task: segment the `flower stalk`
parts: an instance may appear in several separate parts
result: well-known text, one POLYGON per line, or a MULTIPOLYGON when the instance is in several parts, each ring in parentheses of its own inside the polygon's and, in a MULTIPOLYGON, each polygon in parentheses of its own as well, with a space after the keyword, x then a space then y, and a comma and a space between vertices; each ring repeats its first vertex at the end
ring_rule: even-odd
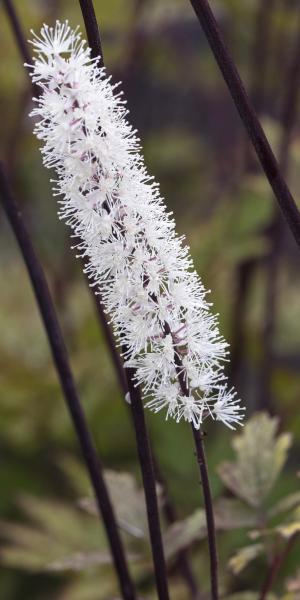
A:
POLYGON ((148 174, 141 155, 139 139, 126 119, 127 113, 121 93, 117 94, 104 68, 99 66, 98 58, 93 58, 77 30, 72 31, 67 23, 57 23, 55 28, 43 27, 39 37, 35 35, 32 43, 37 54, 32 69, 32 80, 42 88, 31 116, 38 117, 34 132, 43 143, 42 152, 45 166, 56 170, 55 193, 61 196, 59 215, 72 230, 77 254, 82 260, 93 287, 100 290, 102 303, 113 324, 114 332, 124 358, 131 406, 146 497, 149 527, 158 593, 160 600, 168 599, 168 592, 151 453, 144 419, 143 406, 139 390, 141 385, 146 406, 155 412, 164 410, 167 418, 188 421, 192 426, 203 485, 211 561, 213 599, 217 600, 217 561, 212 504, 202 439, 196 434, 207 417, 222 421, 231 428, 242 422, 244 410, 235 398, 235 391, 227 389, 224 365, 227 355, 227 345, 219 333, 216 317, 211 314, 204 287, 195 271, 186 246, 175 232, 175 223, 166 210, 157 185, 148 174))
POLYGON ((190 0, 199 21, 203 29, 230 93, 235 104, 241 119, 247 131, 263 170, 270 184, 283 215, 298 246, 300 247, 300 213, 294 199, 284 178, 282 175, 275 157, 258 118, 249 100, 245 89, 235 65, 227 49, 223 40, 213 13, 210 7, 208 0, 190 0))
POLYGON ((122 595, 125 600, 135 600, 136 597, 133 584, 130 576, 124 551, 109 494, 103 475, 101 462, 95 448, 85 417, 76 388, 61 330, 58 322, 46 279, 42 268, 36 255, 29 235, 25 226, 21 212, 11 192, 4 169, 0 164, 0 195, 3 207, 13 230, 26 265, 48 339, 61 387, 78 439, 96 499, 97 505, 105 527, 122 595))

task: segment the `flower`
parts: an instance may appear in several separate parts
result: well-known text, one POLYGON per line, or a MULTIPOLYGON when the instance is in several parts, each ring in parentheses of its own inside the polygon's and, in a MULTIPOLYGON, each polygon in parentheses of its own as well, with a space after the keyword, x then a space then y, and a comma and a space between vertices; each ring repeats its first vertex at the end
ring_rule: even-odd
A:
POLYGON ((147 172, 140 150, 140 140, 128 122, 125 103, 103 68, 99 68, 99 59, 91 59, 89 50, 77 30, 71 30, 68 23, 57 22, 54 28, 44 26, 39 37, 35 36, 32 43, 37 54, 32 67, 32 78, 42 90, 32 114, 36 118, 35 135, 43 142, 42 151, 44 166, 55 169, 57 175, 54 191, 62 197, 59 201, 59 215, 73 231, 73 236, 80 240, 75 247, 78 255, 84 257, 86 273, 100 290, 105 311, 110 315, 117 341, 122 348, 126 367, 134 369, 136 383, 141 385, 147 407, 156 412, 165 409, 167 418, 184 419, 198 428, 207 416, 220 420, 230 427, 240 423, 243 417, 243 410, 232 391, 226 389, 223 363, 227 356, 227 345, 219 332, 217 320, 211 313, 205 290, 195 270, 184 239, 177 236, 172 215, 167 212, 157 184, 147 172))

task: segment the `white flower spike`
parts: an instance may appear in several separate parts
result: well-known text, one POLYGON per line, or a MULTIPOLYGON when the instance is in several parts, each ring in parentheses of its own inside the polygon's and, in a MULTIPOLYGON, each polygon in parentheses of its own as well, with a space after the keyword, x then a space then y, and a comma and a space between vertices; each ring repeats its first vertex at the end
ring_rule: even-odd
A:
POLYGON ((122 346, 126 366, 136 369, 136 383, 141 385, 147 406, 155 412, 165 409, 166 417, 189 421, 198 429, 208 415, 232 428, 243 420, 244 411, 232 390, 226 389, 223 362, 227 354, 227 345, 220 335, 216 318, 211 314, 205 291, 182 239, 176 235, 174 221, 166 210, 157 185, 147 173, 140 151, 139 138, 126 120, 127 112, 120 94, 116 94, 105 69, 98 66, 98 60, 90 59, 90 51, 76 29, 72 31, 67 23, 57 22, 54 28, 44 26, 39 37, 35 36, 32 43, 37 54, 32 69, 32 79, 41 87, 41 94, 31 115, 38 118, 35 130, 36 137, 43 142, 42 151, 44 166, 55 169, 57 176, 55 192, 61 195, 59 214, 80 241, 76 248, 87 264, 86 271, 99 287, 105 310, 110 315, 118 343, 122 346), (179 372, 189 394, 184 394, 178 380, 179 372))

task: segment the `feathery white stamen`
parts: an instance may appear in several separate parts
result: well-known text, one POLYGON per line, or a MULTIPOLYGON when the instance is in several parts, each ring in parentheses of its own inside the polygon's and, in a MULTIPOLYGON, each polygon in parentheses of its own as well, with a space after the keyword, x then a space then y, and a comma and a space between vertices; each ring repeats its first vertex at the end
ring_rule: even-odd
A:
POLYGON ((76 252, 87 259, 86 273, 99 287, 105 310, 110 314, 117 340, 123 351, 126 366, 136 369, 136 382, 142 386, 147 406, 155 412, 166 409, 166 418, 184 419, 198 428, 207 416, 222 421, 231 428, 242 421, 244 411, 232 391, 226 389, 223 363, 227 355, 227 345, 220 335, 216 318, 211 313, 204 288, 196 272, 183 239, 176 236, 174 221, 166 210, 157 185, 147 173, 140 151, 140 141, 126 119, 127 111, 104 69, 98 66, 98 61, 90 58, 90 52, 77 30, 71 30, 68 23, 57 22, 54 28, 44 26, 39 37, 35 35, 32 42, 37 56, 34 60, 32 78, 42 89, 32 114, 39 119, 34 130, 37 138, 43 141, 42 153, 45 166, 56 170, 55 193, 61 194, 59 216, 73 229, 73 236, 81 240, 77 245, 76 252), (179 371, 190 394, 185 396, 177 378, 179 371))

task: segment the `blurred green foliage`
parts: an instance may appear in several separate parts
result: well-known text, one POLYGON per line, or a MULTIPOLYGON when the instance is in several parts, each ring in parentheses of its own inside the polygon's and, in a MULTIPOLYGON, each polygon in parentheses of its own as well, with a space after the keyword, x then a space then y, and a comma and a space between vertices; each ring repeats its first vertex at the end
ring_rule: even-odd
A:
MULTIPOLYGON (((299 487, 296 475, 299 467, 300 418, 299 406, 300 384, 300 308, 299 255, 287 232, 282 243, 276 301, 276 323, 270 380, 272 410, 280 420, 270 419, 263 413, 251 414, 266 408, 260 392, 263 363, 263 344, 266 310, 266 259, 270 245, 268 230, 276 207, 270 189, 258 167, 244 168, 248 142, 188 0, 94 0, 103 39, 105 61, 115 80, 123 79, 132 121, 141 133, 147 165, 160 184, 168 206, 175 214, 178 231, 186 234, 196 266, 208 288, 225 336, 233 343, 240 320, 236 309, 240 286, 240 268, 247 260, 256 262, 242 316, 243 343, 238 346, 239 369, 232 378, 247 408, 247 426, 235 434, 218 424, 208 425, 207 451, 214 497, 220 555, 222 592, 234 600, 257 599, 267 571, 278 551, 283 550, 300 528, 299 487)), ((4 215, 0 215, 0 260, 0 511, 1 517, 0 598, 4 600, 91 600, 113 598, 117 591, 103 531, 96 522, 88 484, 25 269, 4 215)), ((69 249, 68 233, 57 217, 48 174, 43 168, 28 116, 31 107, 29 83, 2 2, 0 8, 1 152, 46 273, 64 332, 80 394, 99 451, 106 467, 132 569, 142 593, 154 598, 152 572, 138 465, 131 423, 80 267, 69 249)), ((174 565, 177 551, 187 547, 201 592, 207 592, 209 583, 205 524, 200 486, 188 427, 164 421, 163 416, 147 414, 155 451, 177 511, 178 522, 170 526, 163 520, 165 546, 170 568, 171 595, 174 600, 188 597, 186 587, 174 565)), ((263 125, 276 151, 281 139, 280 108, 284 91, 283 77, 292 53, 293 40, 297 33, 296 2, 278 2, 270 18, 273 39, 266 72, 263 125)), ((247 87, 251 90, 253 46, 258 6, 257 0, 217 0, 212 3, 247 87)), ((79 3, 69 0, 14 0, 26 37, 31 29, 59 18, 82 25, 79 3)), ((295 600, 300 592, 297 538, 274 584, 274 597, 295 600)), ((294 128, 290 156, 289 183, 296 196, 299 185, 300 142, 298 121, 294 128)))

